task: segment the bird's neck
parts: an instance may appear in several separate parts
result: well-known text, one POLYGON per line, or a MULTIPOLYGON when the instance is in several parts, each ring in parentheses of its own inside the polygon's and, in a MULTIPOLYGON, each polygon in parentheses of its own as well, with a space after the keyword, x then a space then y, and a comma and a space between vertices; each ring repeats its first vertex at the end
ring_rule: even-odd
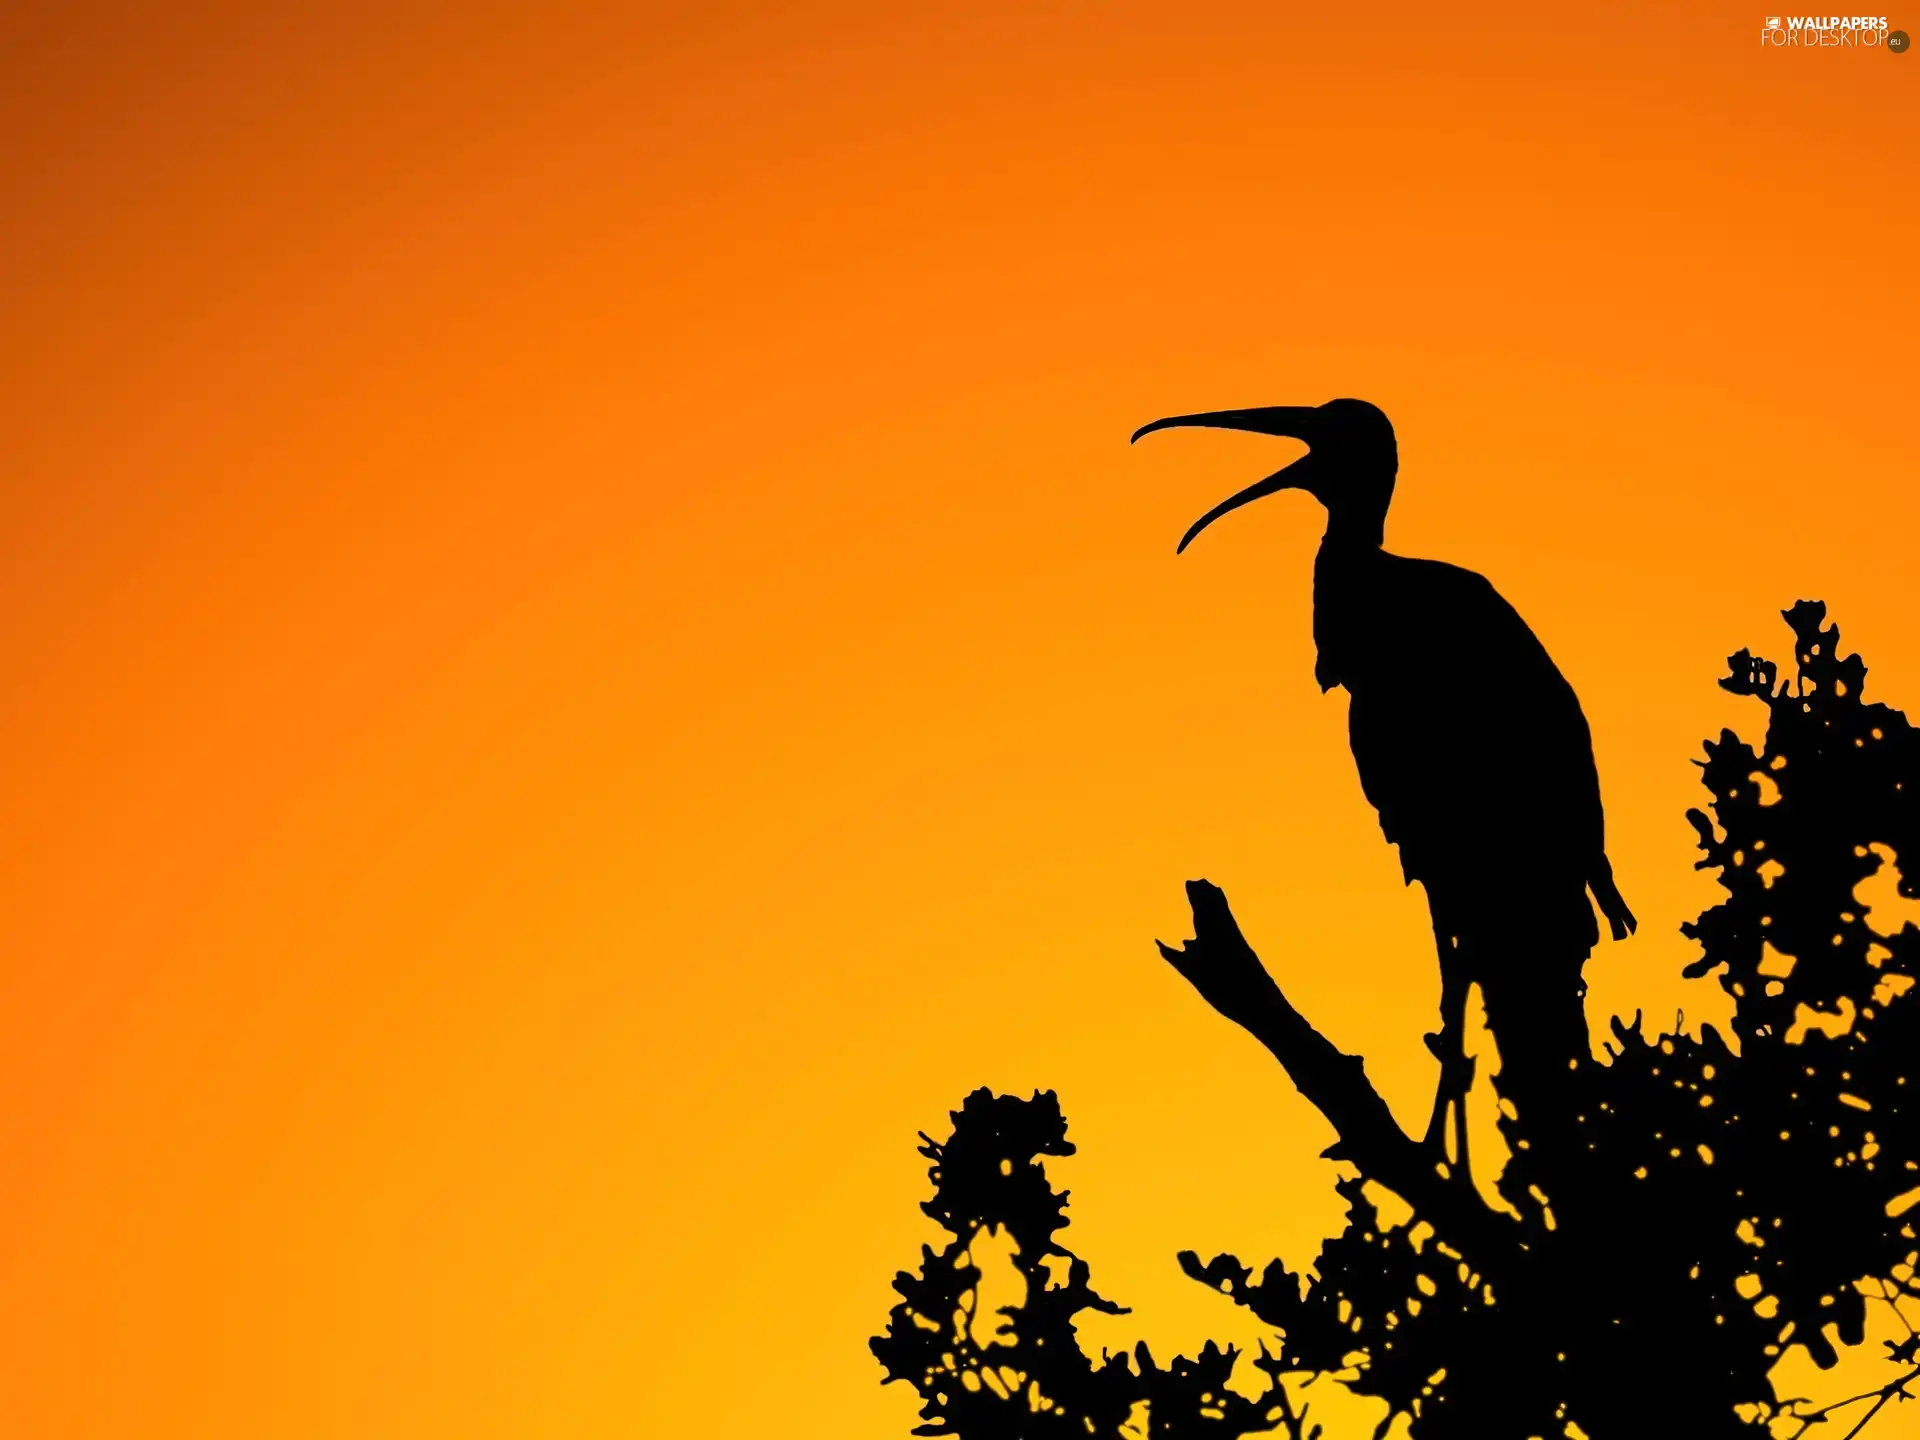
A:
POLYGON ((1315 561, 1314 580, 1313 628, 1317 653, 1315 676, 1323 691, 1338 685, 1353 688, 1356 637, 1366 629, 1373 569, 1385 553, 1382 548, 1384 516, 1333 513, 1315 561))
POLYGON ((1321 547, 1322 554, 1340 557, 1355 556, 1380 549, 1384 542, 1385 511, 1361 510, 1344 508, 1331 510, 1321 547))

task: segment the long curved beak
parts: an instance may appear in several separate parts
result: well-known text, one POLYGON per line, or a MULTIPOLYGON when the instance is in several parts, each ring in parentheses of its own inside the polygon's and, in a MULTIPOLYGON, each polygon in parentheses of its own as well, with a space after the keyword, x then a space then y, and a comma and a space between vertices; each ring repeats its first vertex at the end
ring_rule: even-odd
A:
POLYGON ((1311 444, 1318 434, 1322 418, 1318 407, 1288 406, 1273 406, 1199 413, 1161 418, 1141 427, 1132 435, 1130 443, 1158 430, 1181 427, 1222 428, 1303 440, 1311 444))
POLYGON ((1217 519, 1262 497, 1287 489, 1297 488, 1317 493, 1310 473, 1299 473, 1311 469, 1313 457, 1309 454, 1237 493, 1214 507, 1192 524, 1176 547, 1176 554, 1182 553, 1198 534, 1217 519))
MULTIPOLYGON (((1311 445, 1319 433, 1321 416, 1316 408, 1279 406, 1199 413, 1158 419, 1134 432, 1131 442, 1157 430, 1180 427, 1222 428, 1303 440, 1311 445)), ((1175 554, 1183 553, 1195 537, 1215 520, 1262 497, 1285 489, 1300 488, 1318 496, 1313 458, 1311 452, 1216 505, 1191 526, 1180 541, 1175 554)))

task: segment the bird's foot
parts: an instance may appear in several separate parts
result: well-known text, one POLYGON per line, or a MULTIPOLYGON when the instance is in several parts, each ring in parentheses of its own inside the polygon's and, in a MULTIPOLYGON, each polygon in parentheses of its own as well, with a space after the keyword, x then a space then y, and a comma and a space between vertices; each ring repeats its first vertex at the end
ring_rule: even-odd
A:
POLYGON ((1443 1032, 1425 1034, 1422 1039, 1441 1067, 1441 1090, 1450 1098, 1456 1097, 1462 1100, 1471 1089, 1476 1074, 1477 1060, 1465 1053, 1454 1039, 1443 1032))

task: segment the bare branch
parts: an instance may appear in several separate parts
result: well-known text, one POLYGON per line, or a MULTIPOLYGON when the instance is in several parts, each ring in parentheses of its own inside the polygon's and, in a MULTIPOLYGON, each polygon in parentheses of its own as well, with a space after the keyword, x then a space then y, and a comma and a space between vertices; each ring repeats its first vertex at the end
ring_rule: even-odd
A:
POLYGON ((1161 954, 1215 1009, 1261 1041, 1279 1061, 1298 1090, 1334 1126, 1339 1138, 1326 1156, 1350 1161, 1370 1178, 1391 1189, 1470 1255, 1476 1268, 1492 1278, 1511 1274, 1518 1257, 1518 1223, 1487 1207, 1470 1185, 1452 1184, 1431 1150, 1407 1135, 1365 1075, 1363 1059, 1342 1053, 1292 1006, 1245 939, 1229 909, 1224 892, 1206 880, 1194 880, 1186 885, 1196 936, 1177 949, 1160 943, 1161 954))

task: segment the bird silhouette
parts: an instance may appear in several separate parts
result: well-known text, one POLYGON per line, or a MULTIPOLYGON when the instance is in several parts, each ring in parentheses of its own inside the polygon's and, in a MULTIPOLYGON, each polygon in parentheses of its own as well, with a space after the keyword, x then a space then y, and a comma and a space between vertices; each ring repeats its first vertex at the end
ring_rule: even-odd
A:
POLYGON ((1313 613, 1317 682, 1349 691, 1349 737, 1361 784, 1388 841, 1397 846, 1407 882, 1420 881, 1428 899, 1442 973, 1441 1032, 1427 1040, 1443 1067, 1428 1143, 1445 1149, 1445 1114, 1453 1113, 1456 1155, 1465 1169, 1465 1096, 1473 1077, 1463 1049, 1465 1004, 1474 981, 1503 1041, 1501 1066, 1567 1070, 1569 1057, 1587 1054, 1579 971, 1599 938, 1589 890, 1619 941, 1637 924, 1616 886, 1604 845, 1604 816, 1589 727, 1574 691, 1524 620, 1482 575, 1450 564, 1395 555, 1382 547, 1398 465, 1395 432, 1382 410, 1362 400, 1337 399, 1317 407, 1268 407, 1173 416, 1143 426, 1132 439, 1175 426, 1231 429, 1305 441, 1309 453, 1215 506, 1190 527, 1177 548, 1182 552, 1212 522, 1266 494, 1302 489, 1324 505, 1329 520, 1314 566, 1313 613))

